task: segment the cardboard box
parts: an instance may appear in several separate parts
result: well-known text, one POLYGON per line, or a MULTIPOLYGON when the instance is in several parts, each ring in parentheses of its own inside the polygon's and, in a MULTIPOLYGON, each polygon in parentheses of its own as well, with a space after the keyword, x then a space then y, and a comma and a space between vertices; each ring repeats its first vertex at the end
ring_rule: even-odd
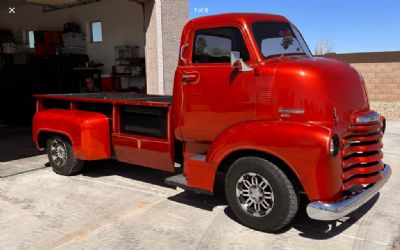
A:
POLYGON ((63 33, 63 35, 62 35, 64 47, 74 47, 85 48, 87 44, 86 35, 82 33, 76 33, 70 32, 68 33, 63 33))
POLYGON ((3 53, 6 54, 12 54, 17 52, 17 47, 15 43, 3 43, 2 45, 3 49, 3 53))

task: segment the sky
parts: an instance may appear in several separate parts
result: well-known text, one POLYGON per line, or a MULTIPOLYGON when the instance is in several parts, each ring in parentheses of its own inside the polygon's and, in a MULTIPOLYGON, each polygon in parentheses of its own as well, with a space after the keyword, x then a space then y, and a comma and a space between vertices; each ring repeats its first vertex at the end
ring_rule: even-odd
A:
POLYGON ((221 13, 232 12, 250 12, 269 13, 282 15, 286 17, 298 27, 313 52, 317 45, 321 41, 325 43, 330 42, 333 46, 333 51, 337 53, 369 52, 380 51, 400 51, 400 0, 190 0, 190 18, 221 13))

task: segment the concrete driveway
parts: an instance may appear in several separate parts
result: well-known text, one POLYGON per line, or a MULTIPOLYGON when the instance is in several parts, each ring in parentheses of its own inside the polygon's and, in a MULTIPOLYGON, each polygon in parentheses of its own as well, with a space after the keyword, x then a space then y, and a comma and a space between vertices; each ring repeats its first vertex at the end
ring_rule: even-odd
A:
POLYGON ((30 150, 29 134, 18 133, 11 137, 0 139, 0 249, 190 249, 367 249, 392 249, 393 243, 400 230, 400 122, 389 122, 385 139, 385 161, 392 166, 393 176, 378 196, 361 209, 355 212, 348 218, 333 222, 322 222, 309 220, 304 212, 300 212, 290 225, 276 234, 268 234, 247 228, 235 221, 226 205, 223 195, 212 197, 195 195, 179 189, 173 189, 164 185, 164 179, 168 174, 152 170, 111 161, 102 161, 89 163, 82 174, 72 177, 58 176, 45 166, 47 158, 30 150), (12 148, 15 143, 20 144, 16 149, 12 148))

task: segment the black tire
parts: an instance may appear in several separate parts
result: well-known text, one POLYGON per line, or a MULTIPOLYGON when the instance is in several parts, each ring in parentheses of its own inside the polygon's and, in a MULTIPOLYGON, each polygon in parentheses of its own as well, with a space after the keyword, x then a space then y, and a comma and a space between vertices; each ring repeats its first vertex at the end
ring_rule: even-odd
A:
POLYGON ((54 172, 58 174, 67 176, 74 175, 80 173, 84 165, 84 161, 77 159, 74 154, 73 149, 69 140, 62 136, 56 135, 47 140, 47 154, 51 165, 54 172), (54 149, 56 145, 59 145, 61 152, 54 149))
POLYGON ((298 210, 299 202, 299 196, 297 190, 282 170, 272 163, 262 158, 256 157, 243 157, 234 162, 228 171, 225 181, 225 194, 230 208, 238 220, 244 225, 254 229, 266 232, 274 232, 289 224, 296 214, 298 210), (258 186, 252 184, 253 177, 261 181, 262 185, 258 186), (244 183, 247 180, 251 180, 251 182, 244 183), (248 205, 253 201, 252 205, 248 205), (263 203, 263 208, 260 203, 263 203), (251 184, 250 188, 247 187, 251 184))

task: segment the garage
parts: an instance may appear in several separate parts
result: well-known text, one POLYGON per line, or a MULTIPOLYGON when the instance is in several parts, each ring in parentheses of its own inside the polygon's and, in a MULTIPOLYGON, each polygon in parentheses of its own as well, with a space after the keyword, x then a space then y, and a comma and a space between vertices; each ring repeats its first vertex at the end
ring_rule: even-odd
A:
POLYGON ((43 93, 77 93, 88 90, 85 84, 94 85, 94 91, 109 92, 127 92, 157 94, 171 94, 173 77, 181 30, 188 19, 188 1, 130 0, 10 0, 0 2, 0 61, 1 127, 29 126, 35 110, 35 102, 31 95, 43 93))

